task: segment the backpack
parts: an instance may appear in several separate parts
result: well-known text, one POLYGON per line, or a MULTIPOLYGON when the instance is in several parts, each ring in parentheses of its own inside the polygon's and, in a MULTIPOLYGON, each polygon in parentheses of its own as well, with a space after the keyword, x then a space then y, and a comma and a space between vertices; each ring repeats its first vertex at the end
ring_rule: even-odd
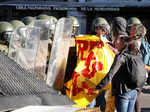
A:
POLYGON ((143 58, 145 64, 149 66, 150 66, 150 45, 147 41, 143 40, 141 42, 141 47, 140 48, 143 58))
POLYGON ((143 87, 147 79, 147 71, 144 65, 144 63, 142 59, 142 56, 140 55, 135 55, 127 53, 124 53, 125 56, 126 54, 127 59, 126 57, 125 67, 126 65, 125 69, 126 67, 126 72, 128 75, 129 80, 125 82, 128 84, 127 85, 131 86, 130 87, 130 89, 140 88, 143 87))

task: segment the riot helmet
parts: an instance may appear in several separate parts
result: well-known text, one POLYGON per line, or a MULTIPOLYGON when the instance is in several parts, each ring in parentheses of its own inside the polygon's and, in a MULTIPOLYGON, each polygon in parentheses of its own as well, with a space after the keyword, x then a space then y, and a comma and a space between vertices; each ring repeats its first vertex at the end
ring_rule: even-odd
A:
POLYGON ((140 39, 146 35, 147 30, 144 25, 140 24, 136 24, 132 25, 132 26, 130 30, 130 38, 139 39, 140 39))
POLYGON ((0 37, 1 43, 8 45, 9 43, 10 38, 11 38, 13 30, 13 27, 10 23, 6 22, 2 21, 4 22, 0 22, 0 37))
POLYGON ((54 35, 57 22, 58 21, 56 17, 52 16, 49 16, 49 21, 51 25, 50 26, 50 31, 49 35, 50 37, 49 38, 53 40, 54 35))
POLYGON ((36 19, 39 20, 49 20, 49 16, 45 14, 41 14, 37 16, 36 19))
POLYGON ((130 35, 130 30, 133 25, 138 25, 142 24, 142 23, 139 18, 135 17, 132 17, 128 19, 128 25, 127 30, 130 35))
POLYGON ((78 19, 76 17, 72 16, 68 16, 68 18, 70 18, 72 20, 73 24, 73 32, 72 33, 74 34, 71 34, 75 36, 76 34, 77 36, 79 25, 80 27, 78 19))
POLYGON ((28 16, 23 18, 22 17, 22 21, 25 25, 29 25, 36 19, 34 17, 28 16))
POLYGON ((17 20, 13 20, 9 22, 12 24, 12 25, 15 30, 16 28, 21 26, 25 26, 25 24, 21 21, 17 20))
POLYGON ((56 24, 58 20, 57 19, 57 18, 53 16, 49 16, 49 21, 56 24))
POLYGON ((107 42, 111 40, 111 38, 109 34, 110 30, 110 26, 108 22, 106 21, 107 20, 101 17, 97 17, 99 18, 94 19, 92 23, 92 30, 95 34, 96 33, 97 36, 100 37, 103 42, 107 42))
POLYGON ((97 17, 99 18, 94 19, 92 23, 92 29, 94 32, 98 31, 96 30, 100 28, 106 31, 108 34, 110 32, 110 28, 109 23, 106 21, 107 20, 101 17, 97 17))
POLYGON ((128 19, 128 26, 130 26, 136 24, 142 24, 142 22, 136 17, 132 17, 128 19))

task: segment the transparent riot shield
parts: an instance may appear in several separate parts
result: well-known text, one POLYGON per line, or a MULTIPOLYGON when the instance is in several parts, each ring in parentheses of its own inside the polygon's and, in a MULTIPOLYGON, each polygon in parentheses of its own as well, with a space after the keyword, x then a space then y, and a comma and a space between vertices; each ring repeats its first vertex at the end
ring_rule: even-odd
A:
POLYGON ((54 38, 52 46, 51 54, 49 63, 47 77, 46 81, 48 85, 55 88, 59 90, 60 89, 63 87, 65 73, 67 61, 69 49, 71 36, 72 32, 72 21, 70 19, 66 18, 61 18, 57 23, 55 31, 54 38))
POLYGON ((18 27, 14 32, 13 36, 10 41, 9 48, 8 56, 18 63, 19 64, 24 68, 28 70, 33 73, 36 73, 34 72, 35 70, 35 65, 36 57, 39 41, 41 34, 41 29, 39 28, 23 26, 24 27, 18 27))
POLYGON ((36 56, 35 67, 35 73, 39 75, 38 76, 42 79, 45 80, 46 76, 46 66, 47 62, 48 48, 48 44, 49 30, 51 26, 50 22, 48 21, 37 20, 35 21, 31 24, 33 27, 37 27, 41 28, 43 32, 41 34, 39 43, 36 56))

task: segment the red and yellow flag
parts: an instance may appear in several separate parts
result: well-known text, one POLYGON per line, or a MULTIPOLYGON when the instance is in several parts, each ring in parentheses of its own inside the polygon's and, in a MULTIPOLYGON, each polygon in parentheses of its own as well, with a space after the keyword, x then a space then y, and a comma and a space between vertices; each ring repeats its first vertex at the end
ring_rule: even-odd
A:
MULTIPOLYGON (((107 45, 101 41, 99 39, 97 36, 89 35, 82 35, 84 36, 80 36, 76 37, 76 44, 78 60, 77 61, 77 65, 72 76, 72 79, 66 83, 67 88, 69 88, 69 90, 67 90, 67 95, 80 107, 84 107, 88 105, 98 94, 99 93, 95 92, 93 88, 103 79, 109 70, 113 62, 115 55, 107 45)), ((111 89, 110 85, 111 85, 110 83, 104 88, 109 90, 111 89)), ((107 95, 110 96, 112 95, 107 95)))

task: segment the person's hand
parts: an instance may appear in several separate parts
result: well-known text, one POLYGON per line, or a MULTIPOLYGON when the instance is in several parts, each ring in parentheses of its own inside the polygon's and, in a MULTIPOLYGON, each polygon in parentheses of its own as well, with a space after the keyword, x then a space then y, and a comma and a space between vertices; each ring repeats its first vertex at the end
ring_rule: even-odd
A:
POLYGON ((103 90, 101 90, 94 88, 89 88, 88 91, 88 95, 98 94, 103 90))

